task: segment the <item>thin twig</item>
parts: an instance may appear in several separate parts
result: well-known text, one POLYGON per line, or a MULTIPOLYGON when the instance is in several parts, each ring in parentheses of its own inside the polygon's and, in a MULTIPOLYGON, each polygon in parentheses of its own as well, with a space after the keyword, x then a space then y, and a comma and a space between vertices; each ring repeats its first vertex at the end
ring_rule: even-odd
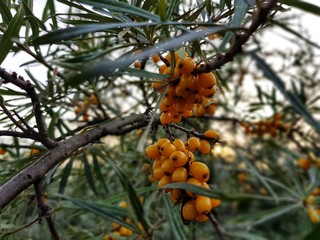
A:
POLYGON ((228 237, 226 235, 226 231, 224 229, 219 223, 212 212, 211 211, 208 215, 208 217, 214 228, 217 235, 220 240, 228 240, 228 237))
POLYGON ((60 240, 60 238, 55 226, 54 222, 52 218, 51 211, 50 213, 51 208, 45 203, 44 196, 43 188, 41 180, 34 183, 35 193, 38 205, 38 216, 39 224, 41 224, 43 216, 44 217, 45 217, 47 221, 48 226, 52 235, 55 240, 60 240))
POLYGON ((38 218, 37 218, 32 221, 23 225, 20 227, 11 231, 5 233, 1 235, 0 234, 0 238, 11 235, 24 229, 27 228, 33 224, 38 221, 38 218))
POLYGON ((255 14, 251 24, 247 30, 239 34, 235 34, 234 43, 224 55, 219 55, 215 60, 210 63, 206 64, 195 69, 194 73, 199 73, 210 72, 213 70, 220 69, 224 65, 229 62, 233 61, 234 57, 238 54, 242 52, 242 47, 249 39, 258 28, 266 23, 268 15, 270 12, 276 5, 278 1, 276 0, 271 0, 265 4, 262 4, 257 13, 255 14))

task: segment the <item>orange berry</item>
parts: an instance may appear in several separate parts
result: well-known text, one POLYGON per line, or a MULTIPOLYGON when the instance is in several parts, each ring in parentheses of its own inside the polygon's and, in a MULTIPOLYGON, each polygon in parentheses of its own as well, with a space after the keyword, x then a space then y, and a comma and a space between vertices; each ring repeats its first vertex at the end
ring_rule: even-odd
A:
POLYGON ((199 77, 199 83, 202 87, 206 89, 210 89, 214 87, 216 84, 216 80, 214 74, 210 72, 211 73, 202 73, 198 75, 199 77))
POLYGON ((159 188, 163 187, 165 185, 172 183, 171 177, 166 175, 164 176, 159 180, 158 185, 159 188))
POLYGON ((148 158, 155 159, 160 157, 161 155, 156 144, 152 144, 154 145, 149 145, 146 149, 146 154, 148 158))
POLYGON ((213 88, 209 89, 204 89, 201 91, 201 95, 207 98, 210 98, 214 96, 216 92, 217 91, 213 88))
POLYGON ((195 206, 195 201, 193 200, 189 200, 191 201, 188 201, 183 205, 182 210, 182 217, 184 220, 191 221, 195 219, 198 213, 195 206))
POLYGON ((184 151, 185 150, 185 146, 183 141, 180 139, 175 139, 172 143, 176 148, 176 150, 180 151, 184 151))
POLYGON ((200 214, 198 213, 195 219, 196 221, 201 223, 207 221, 209 218, 204 214, 200 214))
POLYGON ((179 189, 172 189, 170 192, 170 198, 173 203, 177 203, 180 199, 181 201, 181 190, 179 189))
POLYGON ((188 161, 188 157, 187 156, 184 152, 180 151, 175 151, 170 155, 170 159, 172 163, 172 165, 176 168, 184 166, 188 161))
POLYGON ((176 66, 179 70, 181 73, 186 74, 190 74, 194 71, 195 67, 195 63, 193 59, 190 57, 185 57, 185 58, 177 60, 176 65, 176 66))
POLYGON ((188 159, 188 162, 191 163, 195 161, 195 159, 194 155, 191 151, 187 150, 186 150, 183 152, 187 155, 188 159))
POLYGON ((169 159, 165 160, 162 164, 161 167, 163 170, 166 176, 167 175, 171 175, 174 171, 176 169, 173 165, 171 160, 169 159))
POLYGON ((30 155, 34 155, 39 153, 41 151, 38 149, 33 148, 32 150, 31 148, 30 155))
POLYGON ((211 146, 209 142, 205 140, 200 140, 200 147, 199 151, 203 154, 207 155, 208 154, 211 152, 211 146))
POLYGON ((211 198, 212 209, 213 208, 217 207, 221 204, 221 200, 219 199, 211 198))
MULTIPOLYGON (((194 178, 190 178, 187 180, 187 184, 188 183, 201 187, 202 186, 200 181, 198 179, 194 178)), ((194 193, 190 191, 186 191, 186 192, 189 196, 194 197, 197 195, 195 194, 194 193)))
POLYGON ((148 180, 151 182, 155 182, 156 180, 152 174, 149 174, 148 176, 148 180))
POLYGON ((170 112, 162 112, 160 116, 160 120, 161 124, 166 125, 170 124, 172 120, 170 112))
POLYGON ((134 61, 134 67, 138 69, 142 69, 141 68, 142 65, 140 61, 136 61, 135 63, 134 61))
POLYGON ((207 130, 204 134, 205 137, 216 139, 220 136, 219 135, 216 131, 212 130, 207 130))
POLYGON ((163 162, 164 161, 160 158, 156 158, 158 159, 155 159, 153 163, 152 168, 153 171, 158 168, 160 168, 163 162))
POLYGON ((212 208, 211 199, 209 197, 200 195, 198 197, 197 195, 195 202, 195 206, 198 212, 202 214, 206 214, 210 212, 212 208))
POLYGON ((183 117, 179 114, 175 114, 177 115, 173 115, 171 119, 173 123, 177 123, 181 122, 182 118, 183 117))
POLYGON ((3 148, 0 148, 0 155, 2 155, 6 154, 7 151, 3 148))
POLYGON ((162 93, 165 87, 166 86, 164 82, 153 82, 152 85, 151 85, 154 90, 160 92, 158 93, 162 93))
POLYGON ((166 143, 170 143, 170 140, 167 138, 162 138, 158 139, 158 141, 156 143, 156 144, 158 148, 159 149, 160 149, 162 145, 166 143))
POLYGON ((248 175, 244 173, 239 173, 238 175, 237 173, 237 178, 240 183, 241 183, 245 182, 248 178, 248 175))
POLYGON ((172 143, 168 142, 163 144, 162 144, 160 148, 160 152, 162 155, 163 156, 167 157, 168 159, 175 150, 176 152, 176 148, 172 143))
POLYGON ((186 182, 188 177, 188 173, 187 169, 183 167, 178 167, 180 168, 175 169, 173 173, 172 174, 172 182, 186 182))
POLYGON ((156 62, 160 61, 160 56, 156 54, 152 55, 152 61, 156 63, 156 62))
POLYGON ((121 226, 119 230, 121 236, 129 237, 130 236, 133 234, 132 230, 129 229, 125 227, 121 226))
POLYGON ((118 205, 119 207, 123 208, 127 208, 128 205, 126 201, 120 201, 118 205))
POLYGON ((310 160, 301 158, 297 161, 299 162, 297 163, 299 168, 304 169, 302 170, 307 170, 311 167, 312 163, 310 160))
POLYGON ((120 228, 120 224, 116 223, 113 222, 112 225, 114 230, 118 230, 120 228))
POLYGON ((155 179, 159 180, 165 175, 164 170, 160 167, 161 168, 157 168, 153 171, 153 175, 155 179))
POLYGON ((202 182, 207 182, 209 179, 210 175, 210 171, 207 165, 201 162, 194 162, 190 164, 189 169, 190 175, 202 182))
POLYGON ((159 73, 162 74, 163 74, 164 70, 168 67, 165 65, 161 65, 159 68, 159 73))
POLYGON ((184 110, 184 112, 180 115, 184 118, 188 118, 192 116, 193 114, 192 110, 189 110, 188 109, 184 110))
POLYGON ((200 142, 198 138, 194 137, 190 137, 187 142, 187 147, 190 151, 194 152, 193 151, 201 149, 200 148, 200 142))

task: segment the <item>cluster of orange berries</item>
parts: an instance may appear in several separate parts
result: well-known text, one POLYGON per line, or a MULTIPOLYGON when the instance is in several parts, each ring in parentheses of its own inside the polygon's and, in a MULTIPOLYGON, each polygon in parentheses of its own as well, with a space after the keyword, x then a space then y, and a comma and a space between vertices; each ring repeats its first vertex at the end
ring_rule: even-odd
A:
POLYGON ((75 110, 75 112, 78 116, 80 114, 82 115, 82 119, 85 123, 86 122, 89 120, 89 116, 88 112, 91 105, 98 105, 98 100, 97 98, 93 93, 90 97, 85 100, 81 106, 77 106, 75 110))
MULTIPOLYGON (((210 177, 210 170, 206 164, 195 160, 194 152, 198 151, 203 154, 209 154, 211 151, 211 144, 206 140, 201 140, 195 137, 190 137, 185 143, 180 139, 175 139, 171 141, 167 138, 160 138, 155 144, 149 145, 146 149, 146 153, 147 157, 154 160, 152 166, 152 175, 148 175, 151 181, 159 180, 158 184, 159 188, 171 183, 181 182, 185 182, 208 189, 211 187, 206 183, 210 177)), ((220 199, 211 198, 201 195, 197 195, 192 192, 179 189, 169 189, 166 191, 170 193, 171 201, 176 204, 183 203, 182 212, 182 218, 185 223, 188 223, 194 220, 201 222, 208 220, 208 215, 212 209, 220 205, 220 199)), ((214 130, 209 130, 204 133, 204 136, 208 139, 217 139, 218 135, 214 130)))
POLYGON ((320 186, 316 187, 310 195, 310 196, 307 197, 305 201, 305 204, 307 208, 307 212, 309 217, 311 221, 311 222, 315 223, 319 223, 320 221, 320 205, 315 202, 315 198, 320 196, 320 186))
MULTIPOLYGON (((212 114, 215 112, 217 105, 210 99, 214 96, 215 92, 216 79, 213 73, 207 73, 195 74, 196 64, 193 58, 189 57, 186 52, 176 51, 174 54, 174 61, 172 60, 171 53, 167 54, 164 59, 165 65, 161 65, 159 69, 160 74, 170 75, 170 77, 162 81, 153 82, 152 86, 154 90, 160 93, 166 91, 164 96, 160 104, 161 115, 160 118, 161 123, 165 125, 169 124, 170 122, 179 123, 182 118, 187 118, 193 115, 197 116, 201 116, 205 114, 212 114)), ((157 57, 155 61, 159 61, 157 57)))
MULTIPOLYGON (((112 234, 106 234, 104 240, 114 240, 119 239, 116 237, 123 237, 127 238, 131 236, 133 233, 133 231, 117 223, 112 222, 113 230, 112 234)), ((122 201, 119 203, 119 207, 123 208, 127 208, 128 205, 126 201, 122 201)), ((126 223, 131 224, 131 220, 130 218, 126 218, 124 219, 126 223)), ((142 230, 142 226, 139 222, 138 224, 138 228, 142 230)), ((140 200, 141 202, 141 199, 140 200)))
POLYGON ((265 134, 269 134, 273 137, 277 136, 280 132, 286 132, 290 129, 288 124, 284 124, 281 120, 282 116, 281 114, 276 114, 270 119, 248 124, 244 122, 239 123, 245 130, 245 134, 250 135, 256 135, 261 136, 265 134))

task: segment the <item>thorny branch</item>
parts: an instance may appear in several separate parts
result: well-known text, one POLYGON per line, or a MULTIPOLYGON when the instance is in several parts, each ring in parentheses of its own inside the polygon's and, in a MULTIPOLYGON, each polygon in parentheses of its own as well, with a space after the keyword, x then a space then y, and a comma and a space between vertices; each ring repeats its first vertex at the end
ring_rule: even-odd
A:
POLYGON ((4 69, 0 67, 0 77, 4 79, 4 84, 11 83, 20 88, 26 92, 28 97, 31 99, 37 127, 38 129, 38 133, 32 128, 26 124, 24 120, 21 121, 22 117, 18 116, 19 121, 18 122, 6 107, 4 101, 1 96, 0 106, 4 112, 10 119, 15 125, 17 127, 21 130, 24 136, 29 136, 29 138, 34 140, 39 141, 48 148, 54 148, 57 144, 56 142, 48 137, 46 125, 44 121, 43 113, 42 113, 40 100, 38 95, 35 90, 35 88, 29 80, 25 81, 23 77, 19 76, 14 72, 11 74, 4 69), (23 127, 21 123, 23 123, 27 128, 23 127))
POLYGON ((249 39, 253 33, 257 31, 259 27, 265 24, 267 20, 268 15, 276 5, 278 1, 276 0, 271 0, 266 3, 262 5, 254 15, 253 21, 247 30, 242 33, 235 34, 234 44, 230 48, 224 55, 220 55, 212 62, 196 68, 195 73, 199 73, 210 72, 213 70, 220 69, 224 65, 229 62, 233 61, 234 57, 238 54, 242 52, 242 47, 249 39))

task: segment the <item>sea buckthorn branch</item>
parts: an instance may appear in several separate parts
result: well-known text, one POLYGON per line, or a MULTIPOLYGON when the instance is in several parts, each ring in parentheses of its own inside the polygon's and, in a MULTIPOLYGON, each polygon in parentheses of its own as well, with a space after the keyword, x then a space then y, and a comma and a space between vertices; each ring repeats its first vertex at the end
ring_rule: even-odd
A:
POLYGON ((43 186, 42 181, 38 181, 34 183, 34 185, 35 193, 38 205, 38 221, 40 225, 44 216, 46 220, 48 225, 48 226, 53 238, 56 240, 60 240, 60 238, 54 223, 50 210, 51 210, 50 206, 45 203, 44 197, 43 186))
POLYGON ((258 28, 266 23, 268 15, 276 5, 278 1, 276 0, 271 0, 266 3, 261 5, 258 9, 257 13, 255 14, 251 24, 247 30, 241 33, 235 33, 234 38, 235 36, 234 43, 226 53, 222 55, 221 54, 212 62, 201 66, 195 69, 194 73, 207 73, 220 68, 227 63, 233 61, 234 57, 238 54, 242 52, 242 46, 245 44, 258 28))
POLYGON ((147 126, 150 119, 149 115, 145 114, 134 114, 126 117, 119 118, 100 124, 61 142, 57 143, 57 146, 51 149, 43 156, 8 180, 7 182, 0 186, 0 212, 16 197, 23 191, 36 182, 42 179, 48 171, 50 171, 52 168, 68 158, 80 148, 101 138, 107 135, 122 135, 140 127, 147 126))
MULTIPOLYGON (((16 121, 10 113, 5 107, 3 101, 1 102, 1 106, 5 113, 16 126, 20 128, 25 135, 29 135, 31 139, 35 139, 33 140, 39 141, 48 148, 52 148, 56 146, 57 142, 48 137, 46 125, 44 121, 44 117, 42 113, 40 100, 38 95, 36 92, 35 88, 29 80, 25 81, 23 77, 19 76, 14 72, 11 74, 4 69, 0 67, 0 77, 4 79, 3 84, 10 83, 20 88, 26 92, 28 97, 31 99, 37 127, 38 129, 38 133, 32 128, 26 124, 27 129, 23 128, 21 124, 16 121)), ((22 119, 19 115, 18 119, 20 120, 22 119)), ((22 123, 26 123, 23 120, 22 123)))

